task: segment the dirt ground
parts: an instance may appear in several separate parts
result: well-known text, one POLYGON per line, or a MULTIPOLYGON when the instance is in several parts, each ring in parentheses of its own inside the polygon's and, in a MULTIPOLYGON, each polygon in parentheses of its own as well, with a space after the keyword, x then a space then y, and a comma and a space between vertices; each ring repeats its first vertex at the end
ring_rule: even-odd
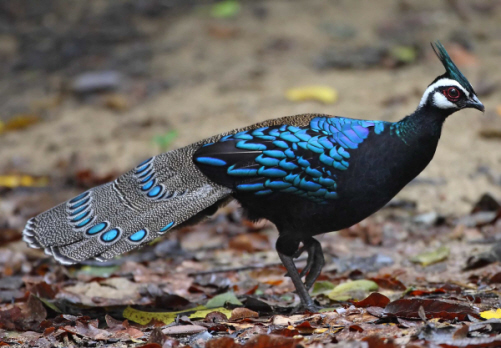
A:
MULTIPOLYGON (((136 21, 138 29, 149 34, 147 44, 152 52, 147 61, 147 75, 136 77, 125 71, 125 97, 131 106, 122 111, 109 110, 97 102, 83 102, 65 94, 59 105, 43 111, 43 121, 23 131, 5 133, 0 138, 0 167, 3 172, 13 171, 50 176, 57 164, 77 155, 81 166, 103 174, 126 171, 139 161, 162 151, 150 139, 175 130, 179 136, 169 145, 172 149, 220 132, 271 118, 313 112, 357 118, 396 121, 415 109, 425 88, 443 69, 427 44, 439 38, 447 45, 461 39, 474 47, 474 60, 460 67, 475 87, 480 83, 498 83, 501 76, 498 66, 501 43, 499 32, 499 11, 470 10, 467 21, 463 20, 447 1, 423 1, 418 4, 394 1, 266 1, 253 4, 246 2, 236 19, 215 19, 207 15, 205 5, 163 17, 136 21), (391 45, 400 42, 418 46, 420 58, 411 64, 393 69, 378 66, 365 69, 316 69, 315 60, 329 47, 340 51, 349 47, 391 45), (290 102, 283 96, 288 88, 316 84, 331 86, 339 92, 339 101, 332 105, 322 105, 316 102, 290 102), (161 81, 172 86, 155 92, 151 97, 137 96, 148 80, 161 81), (388 38, 381 39, 380 28, 396 27, 388 38), (337 32, 345 26, 354 32, 349 38, 337 32)), ((498 176, 501 171, 500 141, 478 137, 482 116, 479 112, 467 110, 453 115, 447 122, 434 160, 415 183, 402 191, 401 197, 417 201, 420 212, 434 210, 448 214, 466 212, 481 193, 489 192, 500 198, 501 186, 491 184, 487 175, 478 174, 478 166, 487 167, 498 176)), ((30 72, 45 79, 45 83, 38 82, 25 71, 8 76, 0 82, 6 102, 1 118, 11 118, 6 104, 21 113, 31 110, 59 93, 54 85, 70 83, 72 71, 30 72), (33 83, 14 93, 8 92, 20 77, 33 83)), ((496 113, 500 91, 496 89, 491 95, 481 97, 488 113, 496 113)), ((127 48, 109 47, 123 55, 127 55, 127 48)), ((488 2, 474 2, 479 9, 488 2)), ((121 70, 119 65, 108 69, 121 70)))
POLYGON ((481 313, 500 308, 501 261, 501 151, 501 69, 501 1, 294 0, 238 1, 233 13, 215 13, 213 1, 175 0, 138 0, 69 2, 59 0, 0 2, 0 241, 0 345, 53 347, 175 347, 179 346, 244 348, 274 346, 345 347, 349 340, 352 347, 495 347, 501 345, 499 318, 485 323, 481 313), (176 231, 162 241, 105 264, 92 263, 63 268, 41 252, 27 248, 19 236, 27 219, 83 190, 113 179, 148 157, 235 128, 272 118, 303 113, 319 113, 365 119, 396 121, 415 110, 427 85, 445 71, 428 44, 440 39, 477 92, 487 111, 465 110, 452 115, 445 125, 435 158, 425 171, 395 198, 393 208, 385 209, 350 229, 319 237, 327 259, 314 298, 329 311, 319 314, 288 315, 297 298, 274 249, 277 234, 271 223, 252 223, 242 218, 236 205, 230 205, 205 224, 176 231), (328 105, 315 101, 291 101, 286 98, 287 89, 313 85, 329 86, 338 92, 337 102, 328 105), (378 291, 350 290, 348 299, 332 294, 338 285, 365 279, 377 283, 378 291), (220 314, 193 313, 195 304, 220 314), (208 303, 221 295, 231 300, 214 305, 208 303), (147 312, 156 308, 170 313, 163 317, 147 312), (371 291, 377 297, 361 304, 371 291))

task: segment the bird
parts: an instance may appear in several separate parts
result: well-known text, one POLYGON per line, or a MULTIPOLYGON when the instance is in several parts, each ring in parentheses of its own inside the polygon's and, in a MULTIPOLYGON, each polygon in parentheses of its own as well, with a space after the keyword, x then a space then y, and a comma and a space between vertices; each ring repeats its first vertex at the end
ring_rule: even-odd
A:
POLYGON ((210 137, 187 146, 151 157, 111 182, 90 189, 28 220, 22 237, 31 248, 40 248, 64 266, 91 259, 105 261, 143 245, 177 228, 198 223, 232 200, 237 200, 251 220, 268 219, 278 230, 276 250, 299 296, 301 309, 316 312, 319 308, 308 292, 320 274, 325 262, 321 246, 315 236, 350 227, 382 208, 429 164, 434 156, 445 120, 454 112, 467 108, 485 110, 470 83, 457 67, 440 41, 430 44, 446 71, 427 87, 415 111, 396 122, 347 118, 320 114, 304 114, 273 119, 210 137), (307 252, 307 265, 299 272, 293 260, 307 252))

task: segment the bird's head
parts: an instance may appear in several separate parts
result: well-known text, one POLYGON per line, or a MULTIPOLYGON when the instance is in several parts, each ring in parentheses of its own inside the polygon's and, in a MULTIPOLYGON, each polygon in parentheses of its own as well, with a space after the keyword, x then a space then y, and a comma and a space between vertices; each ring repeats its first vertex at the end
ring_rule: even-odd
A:
POLYGON ((485 108, 478 98, 470 83, 457 67, 454 63, 441 43, 438 40, 432 47, 440 60, 446 69, 446 73, 436 78, 428 87, 424 93, 420 103, 420 107, 428 106, 440 110, 443 114, 447 116, 459 110, 466 108, 474 108, 483 112, 485 108))

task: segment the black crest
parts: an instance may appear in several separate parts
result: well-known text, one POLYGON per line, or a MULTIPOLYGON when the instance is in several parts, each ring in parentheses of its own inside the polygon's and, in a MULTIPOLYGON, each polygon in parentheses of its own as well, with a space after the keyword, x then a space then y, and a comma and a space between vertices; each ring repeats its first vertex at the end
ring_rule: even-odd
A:
POLYGON ((438 40, 433 44, 431 44, 434 51, 442 63, 446 70, 446 74, 444 76, 448 77, 460 83, 466 90, 472 94, 475 94, 473 88, 469 82, 466 78, 457 67, 451 59, 443 45, 438 40))

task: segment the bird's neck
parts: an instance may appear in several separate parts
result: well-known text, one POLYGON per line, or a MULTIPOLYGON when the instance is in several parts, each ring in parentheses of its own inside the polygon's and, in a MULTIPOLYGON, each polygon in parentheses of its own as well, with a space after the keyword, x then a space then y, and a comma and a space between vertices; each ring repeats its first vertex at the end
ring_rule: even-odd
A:
POLYGON ((432 140, 432 139, 437 141, 440 137, 443 124, 445 119, 451 114, 435 107, 430 107, 428 104, 420 107, 413 113, 407 116, 398 122, 394 123, 392 127, 393 133, 403 140, 408 145, 415 142, 421 143, 427 139, 432 140))

